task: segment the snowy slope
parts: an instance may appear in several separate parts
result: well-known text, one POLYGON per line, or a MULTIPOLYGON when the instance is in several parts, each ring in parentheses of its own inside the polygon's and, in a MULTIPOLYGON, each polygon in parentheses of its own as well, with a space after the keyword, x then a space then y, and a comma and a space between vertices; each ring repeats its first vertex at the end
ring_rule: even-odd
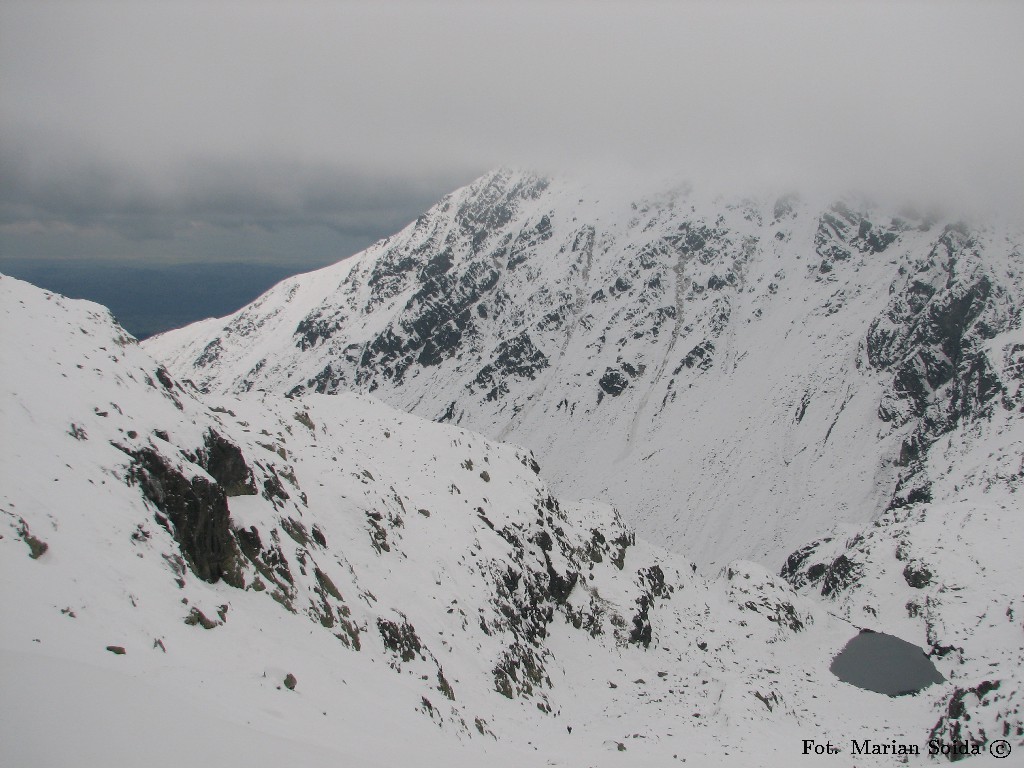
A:
POLYGON ((900 460, 909 447, 921 449, 938 433, 984 409, 1001 388, 980 348, 997 334, 1019 326, 1024 268, 1020 234, 883 209, 858 200, 816 204, 791 196, 768 200, 707 198, 683 185, 650 191, 544 178, 503 169, 451 194, 403 231, 339 265, 287 280, 235 315, 173 331, 144 343, 177 376, 208 392, 368 392, 409 413, 453 423, 531 448, 560 492, 613 502, 636 529, 705 566, 749 557, 776 567, 795 548, 840 521, 856 528, 870 521, 908 481, 900 460))
MULTIPOLYGON (((856 623, 862 592, 827 608, 799 578, 805 597, 757 564, 736 562, 707 580, 687 561, 635 538, 609 505, 555 499, 528 451, 451 426, 419 420, 359 394, 199 396, 166 373, 95 304, 68 300, 0 276, 3 334, 0 356, 2 563, 0 659, 5 691, 0 728, 6 765, 126 764, 177 765, 196 756, 229 764, 362 765, 668 765, 672 764, 791 765, 806 738, 849 743, 851 737, 924 744, 954 694, 957 681, 891 700, 837 682, 827 669, 831 658, 856 630, 838 611, 856 623)), ((1019 613, 985 635, 984 655, 958 634, 973 674, 987 658, 1005 661, 1019 643, 1019 613)), ((1011 490, 987 491, 1013 464, 992 468, 966 433, 975 507, 986 492, 992 517, 1011 490)), ((871 598, 883 619, 911 640, 920 625, 889 621, 893 599, 871 598)), ((1012 588, 1014 568, 999 558, 991 594, 1012 588)), ((1006 416, 1006 456, 1019 448, 1020 432, 1006 416)), ((1018 688, 1005 685, 1000 707, 1019 705, 1018 688)), ((888 570, 863 587, 882 595, 888 570)), ((958 660, 947 654, 937 661, 948 678, 958 660)), ((950 622, 936 637, 953 639, 958 626, 950 622)), ((930 558, 926 542, 908 556, 930 558)), ((846 751, 831 764, 854 764, 846 751)), ((947 623, 960 615, 940 610, 947 623)), ((870 764, 898 764, 889 756, 870 764)))
POLYGON ((928 647, 953 687, 941 707, 943 714, 932 733, 946 741, 965 740, 982 744, 1000 737, 1024 742, 1024 717, 1020 703, 1024 693, 1024 597, 1021 560, 1022 509, 1019 492, 1024 486, 1024 421, 1017 413, 995 412, 990 420, 955 430, 931 447, 925 471, 937 480, 929 488, 932 499, 889 510, 860 531, 837 531, 805 546, 791 556, 782 574, 805 595, 820 596, 834 605, 829 609, 859 626, 880 627, 928 647))

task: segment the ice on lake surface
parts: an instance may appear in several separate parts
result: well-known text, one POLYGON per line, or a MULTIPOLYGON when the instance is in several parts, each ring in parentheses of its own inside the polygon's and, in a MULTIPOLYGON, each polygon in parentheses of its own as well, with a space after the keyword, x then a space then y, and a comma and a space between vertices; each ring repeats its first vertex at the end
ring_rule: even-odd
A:
POLYGON ((946 681, 920 647, 894 636, 869 630, 862 630, 858 635, 852 638, 832 662, 830 669, 839 679, 863 689, 891 696, 897 696, 915 693, 935 683, 946 681))

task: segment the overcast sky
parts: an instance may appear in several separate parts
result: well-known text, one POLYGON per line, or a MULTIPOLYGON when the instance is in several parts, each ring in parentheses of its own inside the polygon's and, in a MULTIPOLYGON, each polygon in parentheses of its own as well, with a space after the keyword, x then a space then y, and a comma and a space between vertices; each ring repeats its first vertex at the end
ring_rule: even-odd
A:
POLYGON ((1024 211, 1024 2, 671 2, 415 2, 68 2, 0 0, 0 257, 127 258, 152 261, 245 260, 313 265, 332 262, 401 227, 445 193, 499 164, 568 172, 673 171, 702 183, 738 188, 755 180, 864 186, 1024 211))

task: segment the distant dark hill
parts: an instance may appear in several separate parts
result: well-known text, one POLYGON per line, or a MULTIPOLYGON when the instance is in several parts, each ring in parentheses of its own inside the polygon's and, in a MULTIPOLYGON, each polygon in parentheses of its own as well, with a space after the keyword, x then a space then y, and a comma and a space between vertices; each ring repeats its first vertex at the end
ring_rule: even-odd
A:
POLYGON ((135 266, 112 262, 17 259, 0 259, 0 271, 70 297, 88 299, 108 306, 124 328, 140 339, 208 317, 218 317, 232 312, 251 301, 280 280, 310 267, 233 263, 221 263, 135 266))

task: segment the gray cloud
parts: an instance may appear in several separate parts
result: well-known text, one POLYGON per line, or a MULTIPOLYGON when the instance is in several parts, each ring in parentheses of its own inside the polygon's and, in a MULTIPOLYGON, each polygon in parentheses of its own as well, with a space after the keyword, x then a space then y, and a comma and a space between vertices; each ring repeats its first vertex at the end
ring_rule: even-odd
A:
POLYGON ((0 149, 0 237, 6 256, 67 256, 108 258, 148 256, 162 260, 287 260, 301 266, 332 262, 360 249, 404 226, 446 192, 474 177, 476 170, 461 174, 417 173, 407 177, 385 171, 374 174, 364 169, 316 167, 278 161, 244 160, 188 160, 155 177, 117 162, 81 151, 68 151, 67 140, 57 150, 5 143, 0 149), (274 242, 281 253, 275 259, 274 242))
POLYGON ((65 217, 78 225, 92 226, 110 217, 171 217, 233 227, 251 225, 268 227, 304 225, 322 225, 350 234, 367 234, 392 221, 396 212, 407 215, 466 177, 453 174, 418 174, 407 178, 383 170, 375 175, 362 169, 318 167, 261 160, 187 160, 157 177, 109 160, 99 161, 79 151, 56 156, 47 152, 44 166, 30 158, 43 156, 45 148, 13 148, 6 143, 0 150, 0 173, 6 181, 0 191, 0 220, 4 223, 31 218, 46 220, 65 217))
POLYGON ((0 9, 2 225, 5 249, 28 247, 33 226, 53 239, 63 226, 139 242, 176 239, 195 246, 201 230, 223 245, 226 231, 325 229, 353 243, 388 234, 447 190, 498 164, 579 171, 625 167, 659 173, 674 171, 704 183, 735 188, 767 180, 785 184, 854 185, 972 205, 1024 210, 1024 91, 1018 82, 1023 69, 1024 4, 1013 2, 725 2, 710 2, 246 3, 6 2, 0 9))

